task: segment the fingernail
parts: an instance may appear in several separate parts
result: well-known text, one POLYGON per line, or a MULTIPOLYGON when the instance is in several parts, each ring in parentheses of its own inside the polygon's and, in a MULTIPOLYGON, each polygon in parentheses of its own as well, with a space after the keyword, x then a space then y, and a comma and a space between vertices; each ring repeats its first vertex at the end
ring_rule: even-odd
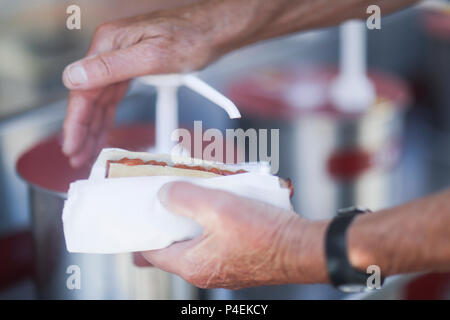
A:
POLYGON ((67 76, 69 81, 73 86, 77 86, 86 83, 88 80, 87 74, 84 68, 81 64, 77 63, 70 65, 67 68, 67 76))
POLYGON ((158 196, 159 201, 163 204, 167 203, 168 201, 168 194, 170 190, 171 186, 172 188, 173 183, 166 183, 166 184, 162 186, 158 192, 157 196, 158 196))

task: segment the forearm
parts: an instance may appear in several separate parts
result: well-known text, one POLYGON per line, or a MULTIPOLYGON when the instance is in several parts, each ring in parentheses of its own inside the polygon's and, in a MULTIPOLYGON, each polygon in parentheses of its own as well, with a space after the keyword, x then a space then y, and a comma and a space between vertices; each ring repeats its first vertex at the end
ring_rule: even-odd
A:
POLYGON ((374 214, 368 214, 357 218, 350 228, 348 235, 349 257, 352 264, 360 269, 364 269, 369 265, 378 265, 384 275, 390 275, 400 273, 427 271, 450 271, 450 190, 442 193, 409 203, 392 209, 384 210, 374 214))
MULTIPOLYGON (((350 262, 356 268, 364 272, 369 265, 375 265, 379 266, 384 276, 403 273, 429 271, 450 271, 450 190, 442 193, 411 202, 407 204, 378 212, 358 216, 350 226, 347 233, 347 244, 350 262)), ((313 283, 328 282, 324 244, 326 229, 330 221, 306 222, 299 218, 292 225, 286 235, 286 240, 283 247, 286 269, 291 280, 300 283, 309 282, 313 283)))
POLYGON ((347 19, 367 17, 366 10, 368 6, 375 4, 380 6, 383 15, 387 14, 417 2, 417 0, 289 0, 245 0, 207 0, 199 3, 187 11, 191 14, 196 11, 206 25, 209 25, 209 34, 211 34, 211 42, 221 54, 254 42, 295 32, 334 25, 347 19))

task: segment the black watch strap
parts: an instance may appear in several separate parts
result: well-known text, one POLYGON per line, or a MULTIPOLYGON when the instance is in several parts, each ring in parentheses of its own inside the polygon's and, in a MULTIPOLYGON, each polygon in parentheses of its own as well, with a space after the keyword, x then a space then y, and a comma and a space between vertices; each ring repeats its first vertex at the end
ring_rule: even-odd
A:
POLYGON ((352 208, 344 209, 339 211, 337 216, 332 220, 328 227, 326 234, 326 250, 327 270, 331 283, 337 288, 346 292, 359 292, 364 290, 367 286, 367 279, 371 275, 358 270, 352 266, 348 258, 347 241, 347 231, 350 224, 356 216, 371 211, 352 207, 352 208))

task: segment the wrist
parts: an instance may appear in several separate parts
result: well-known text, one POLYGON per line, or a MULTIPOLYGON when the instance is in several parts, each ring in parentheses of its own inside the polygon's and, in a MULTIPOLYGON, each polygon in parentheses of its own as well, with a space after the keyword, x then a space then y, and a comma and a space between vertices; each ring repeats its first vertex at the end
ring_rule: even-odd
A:
POLYGON ((253 20, 253 13, 256 11, 255 8, 259 0, 250 0, 246 1, 236 0, 213 0, 201 2, 198 6, 199 8, 197 11, 203 23, 208 24, 208 31, 206 35, 209 44, 218 56, 222 55, 248 44, 248 38, 252 29, 251 25, 253 20))
POLYGON ((273 21, 278 19, 279 15, 283 13, 287 3, 291 0, 274 1, 252 0, 206 0, 192 6, 191 13, 195 12, 198 21, 208 26, 207 31, 205 35, 208 40, 209 45, 213 48, 218 56, 225 54, 231 51, 261 40, 278 35, 276 34, 268 36, 266 33, 271 29, 270 26, 273 21))
POLYGON ((328 276, 326 267, 325 246, 325 237, 326 231, 329 221, 311 221, 304 219, 297 215, 289 225, 286 232, 286 249, 284 255, 284 262, 286 273, 288 277, 288 281, 296 283, 328 283, 328 276))
MULTIPOLYGON (((356 217, 350 226, 347 233, 347 239, 348 257, 350 262, 353 267, 361 271, 365 272, 368 266, 372 265, 376 265, 380 267, 383 276, 387 276, 391 274, 391 267, 389 261, 392 261, 394 257, 391 259, 385 259, 384 256, 388 250, 383 249, 384 245, 383 239, 384 235, 378 234, 377 224, 375 219, 374 213, 370 213, 356 217)), ((387 220, 385 226, 385 227, 389 227, 387 220)))

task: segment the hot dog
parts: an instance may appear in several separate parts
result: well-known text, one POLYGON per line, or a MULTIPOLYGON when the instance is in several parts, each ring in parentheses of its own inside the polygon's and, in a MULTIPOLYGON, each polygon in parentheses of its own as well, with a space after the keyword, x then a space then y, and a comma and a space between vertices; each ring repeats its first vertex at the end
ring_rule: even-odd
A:
MULTIPOLYGON (((204 178, 209 178, 247 173, 248 171, 223 164, 212 163, 203 161, 198 164, 191 164, 172 162, 169 156, 163 155, 159 155, 150 160, 146 159, 133 157, 124 157, 118 160, 108 160, 106 167, 106 178, 115 178, 137 176, 182 176, 204 178)), ((293 187, 289 178, 285 180, 280 178, 280 185, 290 190, 291 198, 293 194, 293 187)))

